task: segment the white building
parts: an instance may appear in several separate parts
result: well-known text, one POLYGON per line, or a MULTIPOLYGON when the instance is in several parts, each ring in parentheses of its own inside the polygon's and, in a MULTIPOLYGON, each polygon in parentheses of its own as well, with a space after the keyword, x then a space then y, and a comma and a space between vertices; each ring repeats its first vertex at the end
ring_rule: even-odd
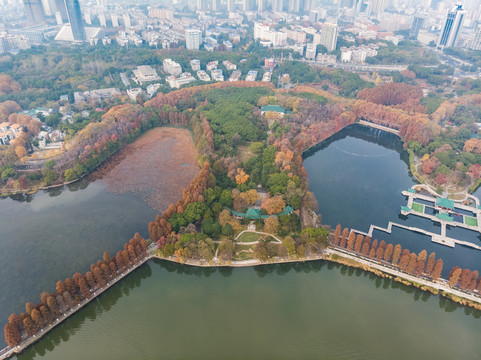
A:
POLYGON ((338 28, 337 24, 329 23, 324 23, 320 33, 320 41, 319 39, 320 44, 325 46, 329 52, 335 50, 336 48, 338 32, 338 28))
POLYGON ((305 58, 308 59, 315 59, 316 57, 317 45, 316 45, 312 43, 308 43, 306 47, 306 51, 305 58))
POLYGON ((121 91, 117 88, 109 88, 105 89, 99 89, 83 92, 74 92, 74 100, 76 104, 84 102, 94 101, 95 102, 99 102, 103 100, 110 99, 116 96, 121 96, 121 91))
POLYGON ((257 76, 258 72, 253 70, 250 70, 247 75, 245 81, 256 81, 257 76))
POLYGON ((322 54, 320 53, 317 55, 316 62, 323 65, 335 65, 337 60, 337 59, 336 55, 322 54))
POLYGON ((210 76, 203 70, 199 70, 198 72, 197 70, 197 75, 199 79, 199 80, 207 82, 212 80, 211 79, 210 76))
POLYGON ((142 94, 142 89, 140 88, 132 88, 127 90, 127 94, 131 100, 136 101, 137 97, 142 94))
POLYGON ((201 69, 200 60, 194 59, 193 58, 190 62, 191 67, 192 71, 199 71, 201 69))
POLYGON ((235 81, 239 81, 241 76, 241 71, 237 70, 235 70, 235 72, 234 70, 229 78, 230 83, 231 82, 235 81))
POLYGON ((164 59, 163 62, 163 69, 165 72, 174 76, 177 76, 181 74, 182 72, 182 70, 181 65, 170 59, 164 59))
POLYGON ((231 62, 227 60, 225 60, 224 59, 223 64, 226 68, 228 70, 236 70, 237 68, 237 66, 231 62))
POLYGON ((208 63, 207 63, 206 67, 207 71, 211 71, 217 69, 218 63, 217 59, 216 61, 212 61, 208 63))
POLYGON ((258 23, 254 23, 254 39, 258 39, 267 41, 271 43, 275 47, 283 46, 287 44, 287 33, 283 32, 274 31, 270 29, 269 25, 258 23))
POLYGON ((177 78, 174 76, 170 76, 166 78, 167 83, 168 83, 171 88, 179 88, 183 85, 187 84, 196 80, 190 73, 187 72, 182 74, 177 78))
POLYGON ((481 50, 481 25, 478 25, 474 38, 470 46, 470 49, 475 50, 481 50))
POLYGON ((462 5, 458 3, 453 9, 447 12, 447 15, 441 31, 441 33, 437 45, 437 49, 442 49, 445 47, 452 47, 456 45, 456 42, 460 33, 462 25, 466 12, 462 9, 462 5))
POLYGON ((160 77, 155 70, 151 66, 147 65, 142 65, 133 70, 134 77, 134 81, 135 81, 140 84, 147 83, 145 82, 157 81, 161 79, 160 77))
POLYGON ((199 50, 200 46, 202 43, 202 33, 200 30, 194 29, 186 29, 185 31, 186 47, 189 50, 199 50))

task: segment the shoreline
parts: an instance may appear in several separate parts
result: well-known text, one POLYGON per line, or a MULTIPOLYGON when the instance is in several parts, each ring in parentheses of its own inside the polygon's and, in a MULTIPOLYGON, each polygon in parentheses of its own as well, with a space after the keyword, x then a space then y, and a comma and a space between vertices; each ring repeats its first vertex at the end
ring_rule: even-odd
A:
POLYGON ((0 351, 0 360, 4 360, 20 353, 38 341, 49 332, 90 303, 117 283, 122 280, 144 264, 153 259, 171 262, 181 265, 204 268, 228 267, 233 268, 243 268, 267 265, 298 263, 321 260, 363 270, 382 278, 388 278, 405 285, 415 287, 422 291, 441 296, 463 306, 467 306, 481 311, 481 296, 467 293, 446 285, 447 281, 443 279, 437 282, 403 272, 393 267, 389 267, 377 261, 362 257, 356 254, 330 247, 324 250, 322 254, 318 254, 300 259, 286 259, 279 258, 272 261, 262 262, 256 259, 248 260, 210 263, 204 261, 188 259, 180 262, 175 256, 163 257, 154 253, 157 248, 151 246, 149 255, 110 281, 105 288, 96 290, 89 299, 85 299, 62 315, 35 335, 27 338, 15 348, 6 347, 0 351))

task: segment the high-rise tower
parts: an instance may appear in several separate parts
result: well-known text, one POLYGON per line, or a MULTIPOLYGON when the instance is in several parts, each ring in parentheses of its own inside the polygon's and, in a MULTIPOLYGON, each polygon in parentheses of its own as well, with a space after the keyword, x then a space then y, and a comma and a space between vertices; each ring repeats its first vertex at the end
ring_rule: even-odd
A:
POLYGON ((65 0, 65 3, 69 22, 72 30, 73 40, 76 41, 86 41, 86 36, 85 29, 83 23, 81 13, 79 2, 78 0, 65 0))
POLYGON ((186 29, 185 32, 186 44, 186 48, 189 50, 199 50, 200 46, 202 43, 202 33, 200 30, 194 29, 186 29))
POLYGON ((23 0, 27 21, 32 24, 39 24, 45 21, 44 13, 41 0, 23 0))
POLYGON ((441 34, 438 41, 437 48, 442 49, 445 47, 451 47, 455 46, 466 12, 463 10, 462 5, 458 2, 452 10, 448 11, 446 19, 442 28, 441 34))

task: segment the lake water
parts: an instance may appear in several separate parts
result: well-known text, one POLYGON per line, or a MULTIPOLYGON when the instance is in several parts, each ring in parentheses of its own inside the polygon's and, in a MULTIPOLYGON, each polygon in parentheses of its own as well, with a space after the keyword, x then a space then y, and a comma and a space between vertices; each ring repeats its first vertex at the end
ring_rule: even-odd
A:
POLYGON ((458 306, 447 300, 360 271, 320 261, 238 269, 200 269, 159 261, 151 261, 49 334, 42 340, 19 356, 19 360, 42 359, 56 360, 109 359, 123 360, 134 359, 360 359, 481 359, 480 328, 480 313, 458 306))
MULTIPOLYGON (((54 291, 56 282, 72 276, 76 272, 84 272, 88 270, 91 263, 96 263, 105 251, 109 251, 112 256, 138 231, 144 236, 148 236, 147 228, 148 222, 154 219, 156 212, 147 206, 143 201, 128 193, 120 196, 110 194, 105 191, 105 187, 97 182, 93 183, 80 182, 61 189, 39 192, 33 195, 0 199, 0 319, 4 322, 12 312, 20 313, 25 311, 26 301, 38 302, 42 291, 54 291)), ((1 325, 1 341, 4 345, 3 325, 1 325)))
MULTIPOLYGON (((227 359, 403 359, 410 358, 481 359, 480 326, 481 312, 462 307, 442 298, 352 269, 320 261, 236 269, 200 269, 162 261, 150 261, 54 330, 20 355, 17 359, 227 359)), ((107 250, 114 254, 137 230, 146 235, 147 224, 156 214, 134 195, 115 196, 107 193, 101 184, 93 183, 54 193, 40 192, 22 203, 8 199, 0 200, 0 282, 5 290, 0 295, 1 318, 5 320, 11 312, 21 312, 26 301, 35 301, 43 290, 53 290, 56 281, 86 269, 107 250)), ((339 222, 365 231, 373 223, 386 226, 388 220, 396 217, 404 200, 400 192, 413 184, 394 138, 366 129, 350 128, 305 160, 312 188, 319 200, 324 222, 335 225, 339 222), (375 159, 384 171, 373 170, 374 164, 365 159, 375 159), (315 179, 324 178, 324 183, 316 186, 315 179)), ((415 251, 414 245, 427 248, 433 243, 402 232, 396 235, 408 249, 415 251)), ((458 254, 460 246, 453 249, 442 247, 449 254, 458 254)), ((472 249, 465 256, 474 257, 472 249)))
MULTIPOLYGON (((343 226, 367 232, 371 224, 386 228, 389 221, 423 229, 440 234, 440 225, 427 219, 412 215, 405 217, 400 214, 400 208, 407 203, 406 198, 400 193, 416 183, 410 175, 408 164, 408 154, 403 151, 401 140, 393 134, 358 125, 352 125, 316 147, 306 154, 304 162, 309 178, 310 188, 319 202, 319 211, 322 215, 323 223, 335 226, 339 223, 343 226)), ((394 227, 391 234, 375 230, 372 237, 395 244, 399 243, 405 248, 417 253, 424 249, 435 252, 438 258, 442 258, 444 262, 443 276, 447 276, 452 267, 459 266, 481 271, 481 251, 458 245, 454 248, 432 243, 429 236, 394 227)), ((452 228, 447 235, 481 245, 479 234, 458 228, 452 228)), ((481 189, 474 194, 481 195, 481 189)))

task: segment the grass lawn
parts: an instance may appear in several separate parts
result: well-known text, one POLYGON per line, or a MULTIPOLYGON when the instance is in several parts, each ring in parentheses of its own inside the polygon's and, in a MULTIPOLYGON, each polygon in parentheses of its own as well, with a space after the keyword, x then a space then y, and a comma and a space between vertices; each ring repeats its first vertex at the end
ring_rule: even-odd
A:
POLYGON ((240 242, 250 242, 259 241, 259 239, 261 235, 256 233, 252 233, 246 232, 239 237, 237 241, 240 242))
POLYGON ((236 244, 234 252, 235 252, 234 259, 235 260, 242 260, 253 259, 255 258, 253 252, 251 251, 252 247, 251 245, 242 245, 236 244))
POLYGON ((472 217, 464 216, 464 222, 466 225, 473 226, 478 226, 478 222, 476 218, 472 217))
POLYGON ((247 161, 250 158, 255 155, 255 154, 251 152, 249 148, 250 144, 251 143, 247 143, 246 145, 239 146, 238 148, 237 155, 240 161, 243 162, 247 161))
POLYGON ((416 203, 413 202, 412 206, 412 210, 417 212, 420 213, 424 213, 424 205, 416 203))

